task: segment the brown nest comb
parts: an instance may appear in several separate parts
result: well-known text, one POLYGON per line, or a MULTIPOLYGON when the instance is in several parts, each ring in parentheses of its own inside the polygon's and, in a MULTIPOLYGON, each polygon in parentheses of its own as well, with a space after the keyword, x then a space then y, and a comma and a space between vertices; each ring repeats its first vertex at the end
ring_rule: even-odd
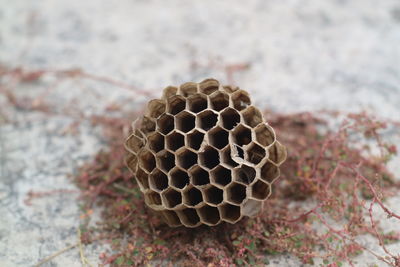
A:
POLYGON ((223 222, 236 223, 244 216, 254 217, 262 210, 263 202, 271 193, 271 185, 280 175, 279 167, 286 158, 286 150, 276 139, 273 129, 266 123, 260 110, 252 105, 249 95, 246 91, 228 86, 221 86, 216 79, 207 79, 200 83, 189 82, 177 87, 168 87, 164 89, 162 98, 151 100, 148 104, 145 114, 140 121, 135 121, 132 126, 134 130, 125 143, 128 154, 125 162, 134 175, 144 195, 146 204, 154 210, 162 214, 166 222, 171 226, 197 227, 202 224, 212 226, 223 222))

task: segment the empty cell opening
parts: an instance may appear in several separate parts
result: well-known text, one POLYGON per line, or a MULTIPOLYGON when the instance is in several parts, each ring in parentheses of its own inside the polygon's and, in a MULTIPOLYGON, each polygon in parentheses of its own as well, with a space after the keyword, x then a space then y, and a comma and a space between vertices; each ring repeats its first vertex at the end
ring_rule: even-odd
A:
POLYGON ((223 200, 223 192, 222 190, 215 187, 212 187, 203 192, 205 193, 205 198, 206 202, 213 204, 216 204, 214 205, 221 203, 223 200))
POLYGON ((232 179, 231 178, 231 171, 223 167, 219 166, 214 170, 212 172, 213 181, 216 183, 224 186, 230 183, 232 179))
POLYGON ((166 99, 167 99, 177 94, 177 92, 178 88, 173 86, 170 86, 166 87, 163 91, 163 98, 166 99))
POLYGON ((189 178, 188 174, 184 171, 179 169, 175 169, 171 171, 170 175, 171 181, 171 185, 177 188, 181 189, 185 187, 185 186, 189 184, 189 178))
POLYGON ((257 199, 262 200, 266 199, 269 196, 270 192, 270 186, 260 180, 259 180, 254 184, 253 184, 251 189, 252 193, 252 196, 257 199))
POLYGON ((227 164, 232 167, 235 167, 239 165, 238 163, 233 160, 231 155, 231 151, 230 147, 228 147, 222 151, 221 156, 221 161, 226 164, 227 164))
POLYGON ((237 145, 241 146, 249 144, 251 141, 251 132, 249 128, 242 126, 244 125, 240 125, 236 127, 233 132, 234 140, 237 145))
POLYGON ((221 215, 222 218, 228 221, 233 222, 239 219, 241 214, 240 209, 240 207, 238 206, 227 204, 224 205, 220 207, 221 215))
POLYGON ((230 108, 228 108, 221 113, 222 124, 224 128, 230 130, 234 128, 240 121, 240 115, 234 110, 230 108))
POLYGON ((235 174, 235 179, 239 182, 241 182, 245 184, 249 184, 254 181, 254 180, 256 176, 256 170, 253 168, 246 165, 242 165, 241 167, 234 170, 235 174))
POLYGON ((262 125, 259 125, 255 128, 256 140, 262 145, 266 147, 273 143, 275 140, 275 135, 273 131, 270 127, 265 124, 260 124, 262 125))
POLYGON ((156 125, 154 119, 144 116, 142 119, 141 123, 141 127, 140 128, 143 133, 147 134, 151 132, 155 131, 156 125))
POLYGON ((138 156, 140 164, 143 168, 149 172, 150 172, 155 168, 156 164, 155 158, 153 154, 149 151, 145 150, 142 150, 140 154, 138 156))
POLYGON ((136 156, 132 154, 128 154, 125 158, 125 162, 129 169, 134 170, 135 170, 135 169, 137 165, 137 156, 136 156))
POLYGON ((140 168, 138 168, 136 174, 136 178, 137 180, 143 188, 148 189, 149 189, 149 187, 148 174, 145 172, 140 168))
POLYGON ((175 96, 173 96, 168 99, 168 112, 173 115, 175 115, 184 110, 186 105, 186 101, 184 97, 177 95, 175 96))
POLYGON ((275 142, 274 145, 269 148, 269 159, 276 164, 280 164, 284 159, 286 156, 286 151, 284 147, 278 142, 275 142))
POLYGON ((185 197, 185 204, 189 205, 190 206, 194 206, 198 204, 203 201, 203 198, 201 193, 198 189, 194 188, 190 188, 187 192, 184 193, 185 197))
POLYGON ((245 159, 250 162, 254 164, 258 164, 259 163, 263 160, 266 155, 266 153, 264 149, 258 145, 253 143, 247 150, 245 159))
POLYGON ((266 162, 261 169, 261 179, 263 179, 265 181, 270 183, 279 176, 279 168, 270 162, 266 162))
POLYGON ((187 225, 193 226, 199 223, 200 219, 195 209, 185 209, 180 212, 180 216, 182 220, 183 223, 187 225))
POLYGON ((183 96, 187 97, 196 93, 197 91, 197 83, 189 82, 185 83, 180 86, 180 92, 183 96))
POLYGON ((164 210, 166 211, 162 211, 162 214, 167 223, 170 225, 176 226, 181 224, 180 221, 179 217, 177 215, 174 211, 164 210))
POLYGON ((239 204, 241 204, 246 197, 246 188, 242 185, 234 183, 228 190, 227 193, 228 200, 229 200, 234 203, 239 204))
POLYGON ((214 110, 219 111, 229 106, 229 96, 226 94, 222 92, 216 92, 216 93, 210 96, 210 98, 211 106, 214 110))
POLYGON ((188 102, 189 110, 191 110, 193 112, 197 113, 207 108, 207 99, 205 96, 198 94, 196 95, 194 95, 188 98, 188 102))
POLYGON ((166 137, 166 140, 167 148, 173 151, 175 151, 179 148, 184 146, 184 137, 182 134, 175 132, 173 132, 166 137))
POLYGON ((194 152, 187 150, 182 151, 184 152, 180 152, 180 153, 178 156, 178 164, 183 168, 187 170, 188 169, 192 166, 196 164, 197 164, 197 154, 194 153, 194 152))
POLYGON ((128 148, 133 151, 131 152, 137 153, 144 145, 143 141, 137 136, 133 134, 129 136, 126 142, 127 149, 128 148))
POLYGON ((209 173, 203 169, 199 167, 197 167, 191 171, 192 183, 195 185, 200 185, 198 186, 209 184, 210 180, 209 179, 209 173))
POLYGON ((152 187, 152 189, 161 191, 167 188, 168 186, 168 177, 163 172, 159 170, 155 170, 152 174, 151 173, 149 178, 150 182, 150 186, 152 187))
POLYGON ((209 140, 212 146, 213 145, 215 147, 220 149, 226 146, 229 142, 229 135, 227 131, 226 131, 221 128, 218 127, 209 132, 209 140))
POLYGON ((166 105, 164 101, 157 99, 152 99, 154 100, 150 100, 147 107, 148 113, 149 116, 153 118, 158 118, 161 114, 165 113, 166 107, 166 105))
POLYGON ((203 129, 206 130, 208 130, 215 126, 218 120, 218 115, 213 112, 208 110, 203 112, 198 115, 198 126, 203 129))
POLYGON ((174 119, 172 116, 165 114, 164 114, 158 119, 157 123, 159 131, 164 134, 168 134, 169 132, 173 130, 174 126, 174 119))
POLYGON ((145 196, 147 200, 148 204, 153 205, 161 205, 161 199, 160 195, 156 192, 149 192, 151 193, 146 193, 145 196))
POLYGON ((153 135, 148 136, 148 140, 149 148, 156 153, 164 149, 164 138, 162 135, 158 133, 154 133, 153 135))
POLYGON ((232 94, 232 99, 235 109, 239 110, 239 111, 244 109, 251 104, 251 101, 249 96, 245 91, 241 90, 239 90, 232 94))
POLYGON ((216 166, 220 163, 219 158, 218 152, 214 149, 210 147, 207 147, 204 152, 203 151, 200 155, 201 159, 201 163, 206 167, 210 169, 214 168, 216 166))
POLYGON ((181 193, 171 189, 171 190, 165 193, 164 195, 164 199, 166 203, 165 204, 168 208, 172 208, 182 203, 182 197, 181 193))
POLYGON ((206 206, 199 209, 199 214, 203 221, 210 224, 216 224, 220 221, 220 217, 218 209, 216 207, 206 206))
POLYGON ((213 93, 213 92, 217 91, 219 87, 219 82, 216 80, 212 79, 209 79, 202 81, 199 86, 200 88, 200 92, 201 92, 208 95, 213 93))
POLYGON ((184 132, 187 132, 191 130, 195 127, 195 117, 192 115, 186 112, 181 112, 183 113, 178 114, 176 118, 176 122, 177 126, 178 129, 184 132))
POLYGON ((187 135, 187 145, 191 148, 195 149, 196 150, 200 149, 200 147, 204 139, 204 134, 196 130, 195 131, 187 135))
POLYGON ((175 158, 173 154, 169 152, 165 151, 164 151, 157 155, 158 160, 158 164, 163 171, 167 172, 175 166, 175 158))
POLYGON ((261 123, 263 121, 262 118, 261 112, 256 108, 253 106, 251 106, 246 109, 247 110, 242 111, 242 113, 245 123, 251 127, 254 127, 261 123))

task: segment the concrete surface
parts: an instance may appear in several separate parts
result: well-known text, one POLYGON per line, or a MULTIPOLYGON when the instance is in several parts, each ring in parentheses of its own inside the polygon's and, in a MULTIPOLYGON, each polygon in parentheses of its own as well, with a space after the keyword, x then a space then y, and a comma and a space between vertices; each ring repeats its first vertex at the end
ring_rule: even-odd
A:
MULTIPOLYGON (((232 1, 126 0, 111 1, 101 0, 26 1, 18 0, 0 0, 0 64, 10 67, 61 69, 78 68, 90 73, 109 77, 158 94, 157 90, 167 85, 213 77, 228 82, 225 65, 249 64, 249 68, 233 75, 235 83, 255 94, 257 105, 284 112, 316 110, 324 108, 348 111, 367 110, 388 118, 400 119, 400 2, 396 0, 375 1, 371 0, 288 0, 280 1, 266 0, 232 1)), ((87 122, 80 125, 76 136, 62 134, 74 120, 63 111, 71 102, 86 115, 104 113, 107 106, 116 103, 130 107, 138 106, 147 98, 107 84, 73 79, 56 84, 53 78, 47 76, 38 83, 21 85, 15 93, 22 96, 43 96, 53 103, 60 115, 48 117, 39 112, 28 112, 7 106, 4 97, 0 94, 0 106, 14 122, 0 125, 1 164, 0 193, 0 266, 30 266, 47 256, 76 242, 76 229, 79 223, 78 191, 66 176, 102 147, 101 134, 87 122), (72 192, 51 195, 33 200, 30 206, 25 203, 30 190, 46 192, 54 189, 68 189, 72 192)), ((78 250, 70 250, 53 260, 48 266, 80 266, 78 250)), ((298 260, 281 256, 272 260, 272 266, 298 266, 298 260)), ((95 246, 86 247, 87 258, 95 264, 102 249, 95 246)), ((364 253, 357 260, 359 267, 378 262, 364 253)), ((376 249, 376 241, 366 238, 363 242, 376 249)), ((400 202, 398 197, 388 201, 393 206, 400 202)), ((400 246, 395 243, 391 248, 400 252, 400 246)), ((387 228, 396 228, 395 224, 388 222, 387 228)))

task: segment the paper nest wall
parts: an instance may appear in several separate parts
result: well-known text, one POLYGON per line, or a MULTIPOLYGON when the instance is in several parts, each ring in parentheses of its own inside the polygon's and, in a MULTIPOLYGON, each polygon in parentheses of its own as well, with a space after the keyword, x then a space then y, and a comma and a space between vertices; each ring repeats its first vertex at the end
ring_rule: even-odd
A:
POLYGON ((222 86, 216 79, 207 79, 200 83, 189 82, 177 87, 170 86, 164 89, 162 98, 150 101, 142 119, 132 124, 133 132, 127 139, 125 145, 128 152, 126 163, 136 179, 148 206, 162 215, 168 225, 175 226, 197 227, 202 224, 213 226, 223 222, 236 223, 244 216, 254 217, 263 209, 263 201, 267 199, 271 193, 271 186, 280 174, 279 167, 286 158, 286 150, 276 139, 275 132, 264 119, 259 109, 252 105, 250 97, 247 92, 236 87, 222 86))

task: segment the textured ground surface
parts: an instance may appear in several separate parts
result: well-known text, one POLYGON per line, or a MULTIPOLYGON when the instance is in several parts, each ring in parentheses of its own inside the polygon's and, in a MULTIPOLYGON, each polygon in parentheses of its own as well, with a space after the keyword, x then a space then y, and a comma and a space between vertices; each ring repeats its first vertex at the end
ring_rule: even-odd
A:
MULTIPOLYGON (((371 0, 302 1, 298 0, 272 1, 201 1, 146 1, 138 0, 100 1, 96 0, 40 1, 0 0, 0 64, 11 67, 24 66, 28 68, 65 69, 78 68, 94 74, 110 77, 149 91, 191 80, 198 81, 211 76, 228 83, 225 66, 248 63, 248 69, 233 74, 234 82, 257 96, 256 101, 258 105, 285 112, 314 110, 324 108, 352 111, 365 109, 385 117, 399 118, 400 94, 400 2, 396 0, 375 1, 371 0)), ((88 81, 65 81, 56 85, 50 77, 35 84, 19 86, 15 94, 35 96, 43 94, 43 88, 57 88, 46 93, 46 98, 58 105, 60 115, 49 117, 39 112, 28 112, 7 107, 6 113, 14 122, 0 124, 0 266, 27 266, 77 241, 76 229, 79 223, 78 191, 66 176, 103 146, 98 130, 87 123, 80 124, 77 136, 64 134, 73 120, 62 108, 72 100, 87 115, 104 113, 107 106, 115 102, 134 107, 146 98, 126 90, 88 81), (69 191, 27 201, 29 190, 46 192, 65 188, 69 191)), ((77 250, 71 250, 56 258, 49 266, 80 266, 77 250)), ((296 266, 298 261, 281 256, 271 262, 278 266, 296 266)), ((86 247, 86 255, 91 262, 97 262, 100 249, 93 246, 86 247)), ((362 267, 376 261, 364 255, 357 260, 362 267)), ((0 108, 6 102, 0 94, 0 108)), ((396 204, 396 198, 388 203, 396 204)), ((389 221, 387 228, 394 227, 389 221)))

